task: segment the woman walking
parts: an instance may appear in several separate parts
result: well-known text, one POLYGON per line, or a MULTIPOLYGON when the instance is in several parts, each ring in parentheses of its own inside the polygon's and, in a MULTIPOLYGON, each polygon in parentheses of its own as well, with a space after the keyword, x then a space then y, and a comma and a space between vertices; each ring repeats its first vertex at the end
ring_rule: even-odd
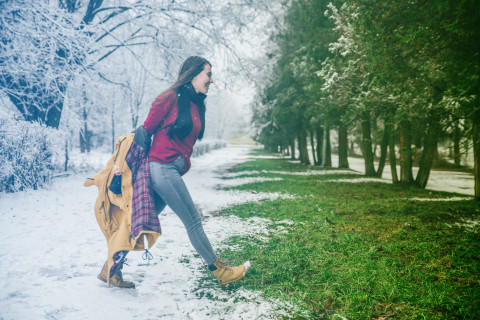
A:
MULTIPOLYGON (((205 106, 204 101, 208 92, 210 84, 213 83, 211 65, 206 59, 196 56, 191 56, 182 65, 177 79, 170 88, 163 93, 153 102, 143 127, 149 135, 153 135, 153 140, 148 153, 148 164, 151 188, 155 194, 155 206, 159 214, 168 205, 181 220, 186 229, 190 242, 205 262, 221 286, 241 280, 250 267, 249 261, 239 266, 232 266, 217 257, 203 228, 201 218, 192 200, 188 190, 182 178, 189 170, 191 165, 190 160, 194 145, 198 139, 202 139, 205 128, 205 106)), ((134 283, 123 280, 121 270, 128 250, 115 251, 110 271, 108 259, 98 278, 114 286, 126 288, 134 288, 134 283)))

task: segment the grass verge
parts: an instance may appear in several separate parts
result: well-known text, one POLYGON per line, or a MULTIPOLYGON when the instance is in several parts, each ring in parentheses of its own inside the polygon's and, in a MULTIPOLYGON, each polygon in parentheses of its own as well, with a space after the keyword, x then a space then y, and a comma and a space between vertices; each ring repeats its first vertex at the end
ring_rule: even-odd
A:
MULTIPOLYGON (((451 201, 432 201, 439 198, 459 197, 455 194, 423 190, 413 187, 376 182, 353 182, 361 176, 356 174, 340 173, 317 175, 291 175, 292 172, 306 171, 308 167, 285 160, 260 158, 242 164, 232 170, 240 175, 249 170, 248 175, 270 178, 281 177, 280 181, 267 181, 242 185, 231 189, 255 192, 280 192, 296 195, 295 199, 283 199, 238 205, 222 211, 224 215, 232 214, 246 219, 256 216, 270 219, 277 228, 280 223, 286 232, 271 231, 267 241, 249 236, 230 239, 240 250, 223 252, 222 258, 236 262, 248 258, 252 263, 252 269, 238 285, 250 290, 261 290, 264 296, 294 303, 307 313, 293 312, 289 318, 342 319, 480 319, 480 204, 470 199, 451 201)), ((204 281, 213 281, 211 276, 204 281)))

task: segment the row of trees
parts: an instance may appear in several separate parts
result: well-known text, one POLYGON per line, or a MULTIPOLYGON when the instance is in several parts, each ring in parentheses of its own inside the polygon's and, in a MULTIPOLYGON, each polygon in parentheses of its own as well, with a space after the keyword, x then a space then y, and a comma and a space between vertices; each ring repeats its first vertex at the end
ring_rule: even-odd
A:
POLYGON ((315 165, 331 166, 330 130, 338 131, 339 167, 348 167, 347 155, 353 141, 359 145, 365 160, 365 175, 381 176, 388 158, 394 183, 414 184, 425 188, 440 143, 452 147, 455 164, 460 165, 460 154, 473 147, 475 170, 475 196, 480 199, 480 76, 480 7, 475 0, 455 1, 451 0, 427 1, 336 0, 332 2, 313 0, 293 0, 286 3, 279 30, 272 38, 278 48, 272 54, 273 63, 267 83, 263 86, 254 108, 253 122, 256 128, 256 139, 268 148, 288 150, 294 154, 298 141, 299 159, 305 163, 310 163, 307 147, 309 136, 315 165), (415 178, 412 172, 413 161, 418 161, 419 170, 415 178), (376 153, 380 157, 378 166, 373 165, 376 153), (396 168, 398 159, 400 167, 399 174, 396 168))

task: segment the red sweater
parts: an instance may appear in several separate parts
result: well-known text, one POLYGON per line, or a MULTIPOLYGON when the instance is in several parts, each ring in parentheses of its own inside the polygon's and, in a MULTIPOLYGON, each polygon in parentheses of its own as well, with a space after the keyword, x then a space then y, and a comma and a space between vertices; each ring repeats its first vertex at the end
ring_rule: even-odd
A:
MULTIPOLYGON (((181 155, 185 157, 185 167, 183 175, 189 170, 191 165, 190 161, 190 157, 192 153, 194 144, 198 138, 201 128, 201 122, 198 107, 191 101, 191 112, 193 124, 192 129, 188 136, 181 140, 176 137, 172 139, 167 135, 165 129, 159 130, 155 133, 148 157, 148 161, 156 161, 165 163, 173 161, 181 155)), ((152 104, 151 108, 143 126, 149 134, 153 134, 157 130, 175 122, 178 111, 178 106, 174 91, 168 91, 157 98, 152 104), (174 104, 165 119, 165 115, 172 102, 174 104)))

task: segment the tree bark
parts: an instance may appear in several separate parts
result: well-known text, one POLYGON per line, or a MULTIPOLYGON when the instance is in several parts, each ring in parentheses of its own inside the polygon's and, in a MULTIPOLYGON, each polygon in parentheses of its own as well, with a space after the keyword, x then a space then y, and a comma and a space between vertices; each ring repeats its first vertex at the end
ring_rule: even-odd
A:
POLYGON ((318 165, 321 165, 323 162, 323 148, 324 132, 323 128, 320 126, 318 126, 316 130, 317 146, 316 151, 317 149, 317 161, 318 165))
POLYGON ((393 126, 393 112, 391 112, 388 116, 387 126, 391 129, 388 130, 390 131, 389 140, 389 158, 391 171, 392 179, 392 183, 398 183, 399 181, 397 172, 396 161, 395 139, 395 132, 393 126))
POLYGON ((375 176, 374 158, 373 156, 372 147, 371 128, 370 115, 366 113, 363 117, 361 124, 362 130, 362 149, 364 158, 365 176, 375 176))
POLYGON ((313 164, 316 165, 317 163, 316 153, 315 146, 314 131, 315 130, 311 129, 309 131, 310 138, 310 142, 312 149, 312 154, 313 164))
POLYGON ((90 133, 88 129, 87 118, 88 120, 88 114, 85 107, 84 106, 83 115, 84 127, 80 131, 80 145, 81 153, 90 152, 90 133))
POLYGON ((292 138, 290 140, 290 147, 291 155, 291 159, 293 160, 297 159, 295 157, 295 151, 296 149, 295 144, 295 140, 296 139, 292 138))
POLYGON ((473 128, 473 138, 472 136, 473 141, 474 163, 474 179, 475 183, 474 188, 474 195, 476 200, 480 200, 480 111, 474 111, 472 122, 473 128))
POLYGON ((64 171, 68 171, 68 163, 69 159, 68 148, 68 140, 66 140, 65 143, 65 156, 64 171))
MULTIPOLYGON (((56 128, 59 126, 63 107, 63 97, 65 94, 67 86, 67 82, 60 78, 56 79, 57 89, 60 92, 49 92, 43 88, 36 84, 30 85, 25 78, 14 79, 8 75, 3 75, 0 79, 0 85, 2 86, 11 88, 16 91, 21 91, 24 95, 11 94, 7 92, 7 94, 10 100, 23 116, 26 121, 42 123, 49 127, 56 128)), ((37 75, 40 79, 46 76, 39 71, 37 75)))
POLYGON ((114 110, 112 110, 112 118, 111 116, 112 124, 112 153, 115 152, 115 144, 116 140, 115 133, 115 123, 114 114, 114 110))
POLYGON ((400 182, 402 183, 409 184, 413 183, 412 163, 412 159, 411 140, 412 142, 411 133, 411 124, 409 120, 401 120, 400 123, 400 182))
POLYGON ((306 129, 301 128, 298 134, 298 144, 300 156, 300 162, 306 164, 310 164, 307 142, 307 136, 306 129))
POLYGON ((424 144, 420 161, 419 168, 415 182, 419 187, 424 188, 426 187, 431 169, 433 165, 437 153, 438 135, 439 127, 435 120, 433 120, 427 125, 427 130, 424 141, 424 144))
POLYGON ((384 131, 381 144, 380 147, 380 156, 378 168, 376 174, 377 177, 382 177, 386 161, 389 142, 389 140, 391 133, 391 124, 388 123, 390 122, 387 118, 384 122, 384 131))
POLYGON ((323 143, 322 164, 323 167, 330 167, 332 166, 331 155, 330 132, 330 126, 328 122, 329 121, 325 121, 324 126, 323 143))
POLYGON ((340 168, 349 168, 348 157, 348 136, 347 127, 344 125, 340 125, 338 132, 339 141, 338 148, 339 163, 338 166, 340 168))
POLYGON ((461 164, 461 153, 460 149, 461 139, 461 134, 459 125, 459 121, 457 120, 454 125, 453 147, 453 153, 454 165, 456 166, 460 166, 461 164))

